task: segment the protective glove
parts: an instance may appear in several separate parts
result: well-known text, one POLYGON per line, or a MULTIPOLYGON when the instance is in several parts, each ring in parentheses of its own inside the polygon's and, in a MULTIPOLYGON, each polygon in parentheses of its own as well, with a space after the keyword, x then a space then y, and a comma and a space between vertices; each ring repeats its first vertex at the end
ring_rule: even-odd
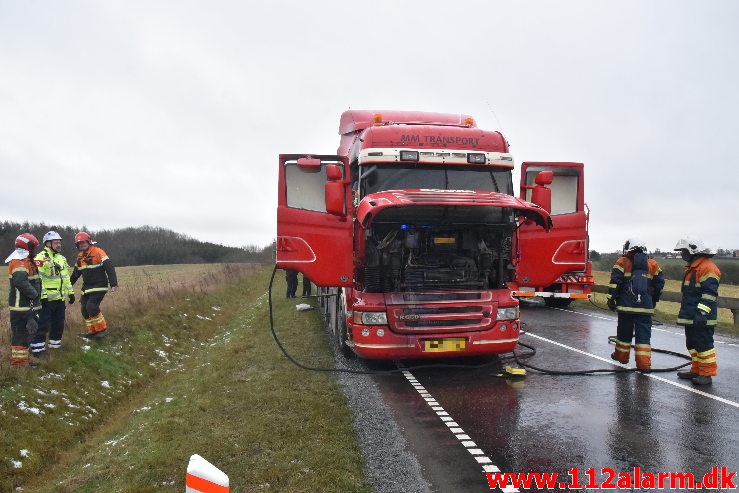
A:
POLYGON ((610 310, 612 311, 616 311, 617 303, 615 298, 609 298, 607 301, 607 305, 610 310))
POLYGON ((74 304, 75 300, 76 299, 74 294, 69 294, 68 299, 69 305, 74 304))
POLYGON ((694 326, 703 326, 707 324, 707 314, 702 311, 698 308, 694 317, 694 326))

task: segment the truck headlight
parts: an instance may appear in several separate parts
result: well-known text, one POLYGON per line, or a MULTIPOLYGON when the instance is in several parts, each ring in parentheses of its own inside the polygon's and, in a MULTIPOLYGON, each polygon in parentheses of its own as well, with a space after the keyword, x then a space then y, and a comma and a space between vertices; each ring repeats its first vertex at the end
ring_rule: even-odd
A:
POLYGON ((353 319, 354 323, 358 324, 369 325, 387 325, 387 317, 385 312, 364 312, 355 310, 353 313, 353 319))
POLYGON ((496 318, 496 320, 513 320, 519 318, 519 306, 513 307, 498 308, 496 318))

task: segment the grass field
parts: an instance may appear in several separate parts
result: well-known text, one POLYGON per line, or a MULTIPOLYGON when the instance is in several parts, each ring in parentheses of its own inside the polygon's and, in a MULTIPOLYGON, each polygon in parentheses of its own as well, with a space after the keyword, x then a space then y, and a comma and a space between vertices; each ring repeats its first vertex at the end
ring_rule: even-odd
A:
MULTIPOLYGON (((8 369, 6 363, 0 371, 0 429, 4 430, 0 450, 0 491, 55 492, 145 492, 184 491, 185 471, 191 454, 203 456, 230 476, 231 492, 272 491, 361 492, 370 491, 363 477, 360 452, 354 438, 350 413, 332 375, 304 371, 292 365, 279 351, 270 335, 266 293, 270 270, 245 267, 241 272, 221 266, 178 267, 120 269, 122 289, 103 302, 112 332, 102 343, 90 343, 66 334, 63 349, 39 369, 8 369), (160 284, 181 287, 162 291, 160 284)), ((275 321, 281 339, 298 358, 320 366, 331 365, 332 355, 316 311, 296 312, 295 302, 277 295, 274 306, 275 321)), ((283 284, 274 293, 285 293, 283 284)))
MULTIPOLYGON (((219 264, 178 264, 174 265, 123 267, 116 268, 119 285, 119 291, 106 295, 102 305, 102 309, 107 319, 120 318, 128 318, 144 310, 158 299, 167 299, 176 294, 200 294, 216 288, 224 282, 240 277, 253 269, 242 264, 232 267, 219 264)), ((85 331, 85 325, 79 309, 79 303, 67 306, 65 330, 66 338, 85 331)), ((5 364, 9 351, 9 324, 8 307, 0 304, 0 363, 5 364)), ((82 280, 76 283, 74 289, 79 300, 82 280)), ((7 299, 7 284, 2 296, 7 299)))

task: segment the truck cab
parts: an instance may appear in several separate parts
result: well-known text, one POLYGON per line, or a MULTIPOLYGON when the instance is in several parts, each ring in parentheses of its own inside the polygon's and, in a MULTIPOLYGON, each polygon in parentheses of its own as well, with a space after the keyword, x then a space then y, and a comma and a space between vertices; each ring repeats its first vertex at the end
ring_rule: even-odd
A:
POLYGON ((513 351, 520 331, 518 300, 512 296, 511 286, 518 284, 516 270, 520 249, 518 233, 523 226, 545 232, 553 226, 548 210, 513 195, 513 160, 501 133, 479 130, 470 116, 411 112, 373 112, 356 110, 343 113, 340 125, 341 139, 337 155, 279 155, 277 267, 300 270, 322 289, 323 308, 330 327, 345 353, 380 359, 496 354, 513 351))

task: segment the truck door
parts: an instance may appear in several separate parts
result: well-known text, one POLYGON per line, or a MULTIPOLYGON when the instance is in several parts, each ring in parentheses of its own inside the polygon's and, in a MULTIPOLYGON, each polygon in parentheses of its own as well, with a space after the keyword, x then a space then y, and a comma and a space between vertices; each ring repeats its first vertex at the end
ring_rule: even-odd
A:
POLYGON ((349 209, 348 168, 346 159, 339 156, 286 154, 279 156, 279 167, 276 259, 278 268, 297 270, 308 276, 317 286, 350 286, 352 282, 352 215, 349 209))
POLYGON ((588 216, 585 209, 583 174, 583 164, 564 162, 524 162, 521 168, 521 198, 528 201, 544 201, 543 207, 548 207, 554 227, 547 233, 532 223, 524 223, 519 230, 517 279, 519 286, 530 286, 539 289, 546 288, 562 275, 571 272, 587 272, 587 262, 588 236, 587 229, 588 216), (540 181, 545 183, 551 179, 551 183, 545 186, 550 189, 542 194, 535 191, 537 175, 544 171, 550 171, 552 176, 540 175, 540 181))

